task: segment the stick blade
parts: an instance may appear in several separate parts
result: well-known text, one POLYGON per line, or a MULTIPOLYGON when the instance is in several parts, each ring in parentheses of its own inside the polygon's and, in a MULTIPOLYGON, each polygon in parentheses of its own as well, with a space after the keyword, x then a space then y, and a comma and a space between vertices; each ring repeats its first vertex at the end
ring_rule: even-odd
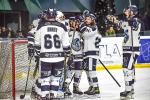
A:
POLYGON ((20 95, 20 99, 24 99, 25 95, 20 95))

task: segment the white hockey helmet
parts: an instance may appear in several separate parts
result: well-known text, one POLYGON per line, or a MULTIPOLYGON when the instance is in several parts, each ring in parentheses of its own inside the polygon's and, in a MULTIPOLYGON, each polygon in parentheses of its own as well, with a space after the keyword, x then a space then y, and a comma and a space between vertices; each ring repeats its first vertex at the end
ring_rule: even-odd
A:
POLYGON ((63 21, 65 17, 63 13, 60 11, 56 11, 56 21, 61 22, 59 21, 63 21))
POLYGON ((40 20, 41 19, 35 19, 34 21, 33 19, 32 25, 35 27, 37 27, 40 20))

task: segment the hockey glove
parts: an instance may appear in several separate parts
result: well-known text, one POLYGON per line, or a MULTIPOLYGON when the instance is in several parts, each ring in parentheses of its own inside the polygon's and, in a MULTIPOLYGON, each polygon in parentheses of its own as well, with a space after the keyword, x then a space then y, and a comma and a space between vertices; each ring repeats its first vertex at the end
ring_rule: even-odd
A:
POLYGON ((28 45, 28 55, 29 57, 33 57, 34 55, 34 47, 32 45, 28 45))
POLYGON ((73 67, 73 56, 71 56, 68 58, 67 65, 68 66, 71 68, 73 67))
POLYGON ((129 39, 128 30, 124 30, 125 34, 124 32, 124 42, 125 44, 128 40, 129 39))

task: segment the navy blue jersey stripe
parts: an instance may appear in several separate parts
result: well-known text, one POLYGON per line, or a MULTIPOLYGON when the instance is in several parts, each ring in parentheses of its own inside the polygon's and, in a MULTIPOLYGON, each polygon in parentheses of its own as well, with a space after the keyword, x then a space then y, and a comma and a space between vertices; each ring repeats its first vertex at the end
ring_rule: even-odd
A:
POLYGON ((60 57, 64 57, 64 53, 62 52, 42 52, 44 53, 40 53, 40 57, 43 58, 51 58, 60 57))

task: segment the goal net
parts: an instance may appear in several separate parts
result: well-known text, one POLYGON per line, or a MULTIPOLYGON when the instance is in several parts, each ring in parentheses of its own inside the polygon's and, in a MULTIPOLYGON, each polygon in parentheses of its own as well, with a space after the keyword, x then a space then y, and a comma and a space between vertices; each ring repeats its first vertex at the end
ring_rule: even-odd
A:
MULTIPOLYGON (((27 47, 27 40, 0 40, 0 99, 15 99, 18 92, 19 93, 24 92, 25 87, 26 83, 27 76, 29 64, 29 61, 27 47)), ((29 77, 27 91, 29 91, 30 93, 33 84, 34 84, 33 72, 35 67, 35 62, 33 57, 32 62, 32 64, 31 64, 29 77)))

